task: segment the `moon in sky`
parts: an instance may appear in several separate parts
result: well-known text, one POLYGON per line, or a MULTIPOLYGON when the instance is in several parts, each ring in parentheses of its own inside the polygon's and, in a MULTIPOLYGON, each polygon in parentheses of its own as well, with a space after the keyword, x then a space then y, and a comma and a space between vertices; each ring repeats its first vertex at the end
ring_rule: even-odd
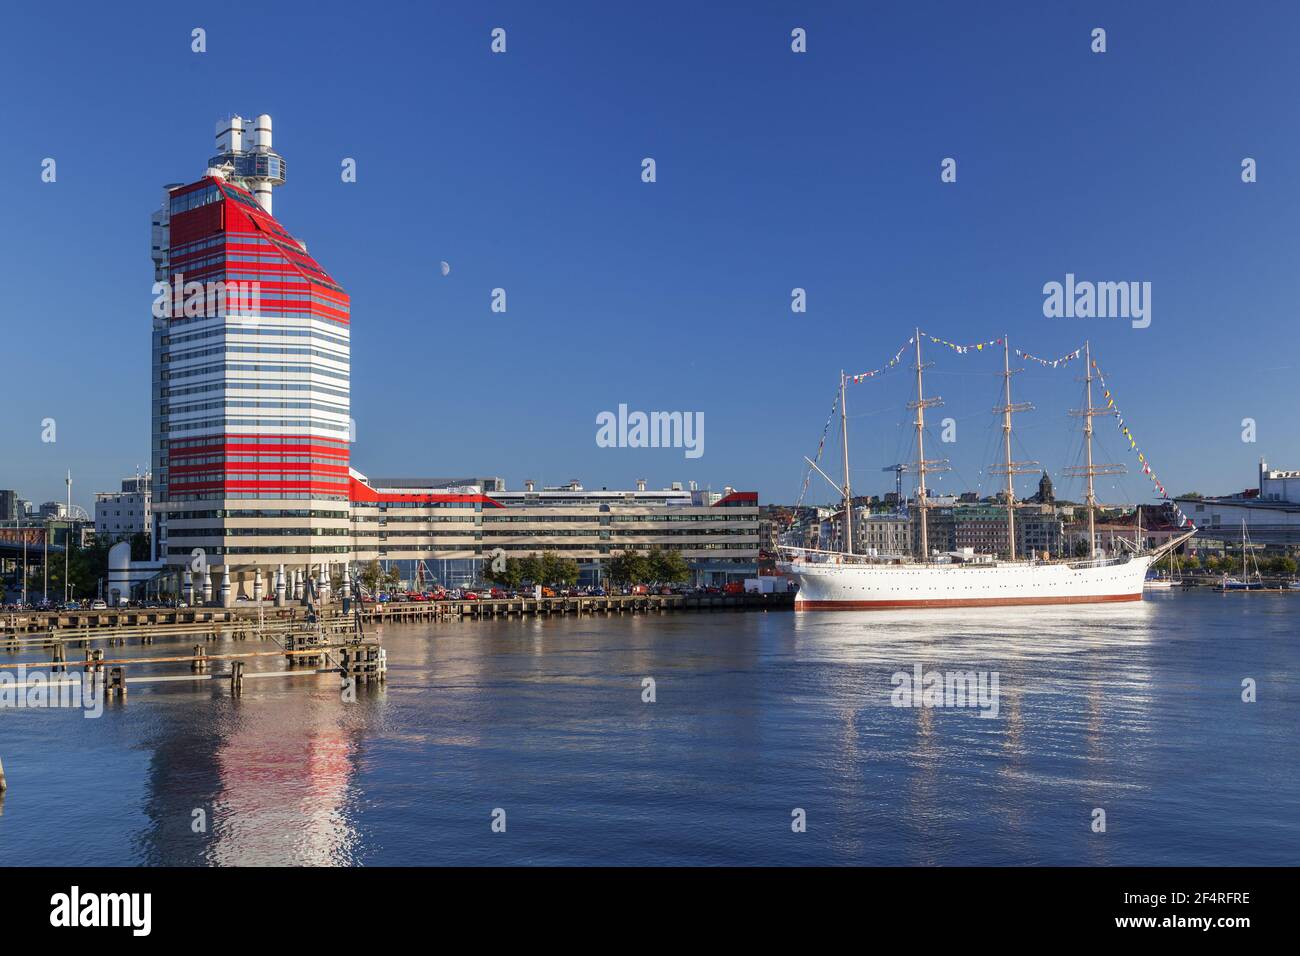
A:
POLYGON ((441 272, 443 276, 447 276, 451 270, 450 264, 445 260, 440 263, 441 272))

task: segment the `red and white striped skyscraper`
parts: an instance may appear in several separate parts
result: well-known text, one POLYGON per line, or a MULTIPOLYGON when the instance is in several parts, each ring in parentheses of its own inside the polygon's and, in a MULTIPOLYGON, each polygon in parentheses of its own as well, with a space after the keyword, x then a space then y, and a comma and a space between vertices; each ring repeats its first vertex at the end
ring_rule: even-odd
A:
MULTIPOLYGON (((152 445, 157 556, 176 568, 210 568, 210 586, 217 591, 226 572, 233 576, 232 592, 253 595, 253 579, 265 577, 265 594, 274 587, 273 567, 303 572, 315 577, 323 564, 346 562, 351 552, 349 513, 350 297, 271 213, 271 189, 285 182, 285 163, 272 148, 271 117, 261 114, 247 131, 240 116, 217 123, 217 150, 204 175, 190 184, 167 186, 164 204, 153 216, 154 287, 152 445)), ((197 598, 204 584, 202 571, 193 579, 197 598)))

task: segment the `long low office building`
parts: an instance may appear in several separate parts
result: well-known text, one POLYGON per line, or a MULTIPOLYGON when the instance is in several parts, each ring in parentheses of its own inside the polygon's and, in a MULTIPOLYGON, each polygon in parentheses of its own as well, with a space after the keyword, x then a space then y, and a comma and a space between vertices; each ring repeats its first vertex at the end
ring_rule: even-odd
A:
POLYGON ((607 559, 624 551, 678 550, 686 560, 696 584, 721 584, 756 574, 759 546, 757 493, 729 490, 719 493, 686 488, 676 482, 668 489, 649 490, 642 481, 635 490, 585 489, 579 481, 539 490, 529 481, 523 490, 507 491, 499 478, 449 482, 427 479, 368 479, 353 471, 353 508, 354 561, 364 564, 376 559, 386 566, 396 562, 403 581, 413 584, 434 581, 453 587, 481 580, 481 563, 498 554, 513 558, 550 552, 578 561, 581 584, 602 583, 607 559))

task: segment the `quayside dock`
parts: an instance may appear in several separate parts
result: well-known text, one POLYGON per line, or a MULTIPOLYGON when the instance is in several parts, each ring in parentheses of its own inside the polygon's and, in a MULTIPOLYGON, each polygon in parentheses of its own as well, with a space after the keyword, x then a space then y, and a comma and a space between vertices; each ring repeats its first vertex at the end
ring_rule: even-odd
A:
MULTIPOLYGON (((273 632, 291 629, 303 620, 304 609, 298 605, 278 607, 267 601, 265 607, 244 602, 228 609, 211 607, 7 612, 0 615, 0 646, 15 638, 36 635, 57 635, 63 638, 97 640, 191 635, 240 638, 258 631, 273 632)), ((363 624, 399 623, 467 619, 494 619, 525 616, 612 615, 676 612, 793 610, 794 594, 749 594, 703 595, 692 594, 582 596, 362 604, 360 611, 363 624)), ((340 603, 329 604, 319 612, 322 621, 354 621, 353 612, 343 613, 340 603)))

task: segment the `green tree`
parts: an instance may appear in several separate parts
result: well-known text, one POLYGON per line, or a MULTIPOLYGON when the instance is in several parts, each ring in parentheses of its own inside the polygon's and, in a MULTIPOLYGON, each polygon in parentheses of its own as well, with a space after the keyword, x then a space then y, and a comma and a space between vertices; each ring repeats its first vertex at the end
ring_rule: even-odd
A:
POLYGON ((150 560, 151 547, 150 544, 150 536, 143 532, 136 532, 130 539, 132 561, 146 561, 150 560))
POLYGON ((538 557, 530 554, 518 559, 519 574, 521 583, 540 584, 542 571, 538 557))
MULTIPOLYGON (((96 540, 84 547, 74 543, 69 537, 70 549, 66 557, 67 572, 65 577, 65 559, 63 554, 51 552, 49 559, 49 595, 51 600, 63 601, 65 580, 71 583, 70 596, 75 600, 94 598, 99 592, 100 583, 107 575, 107 560, 111 542, 105 538, 96 540)), ((41 568, 37 567, 29 582, 29 596, 43 594, 45 581, 41 568)))
POLYGON ((625 551, 612 555, 608 563, 608 575, 615 584, 634 584, 644 582, 649 576, 649 559, 645 554, 633 551, 625 551))
POLYGON ((399 587, 401 582, 401 576, 400 571, 397 565, 393 564, 384 572, 382 580, 385 588, 390 591, 399 587))
POLYGON ((372 561, 362 569, 359 576, 362 584, 372 594, 379 590, 381 581, 384 573, 382 567, 377 559, 372 559, 372 561))
POLYGON ((652 550, 648 559, 648 576, 651 580, 663 584, 679 583, 688 579, 690 575, 690 571, 686 561, 680 551, 663 548, 652 550))
POLYGON ((483 565, 482 576, 489 582, 511 589, 518 589, 524 579, 523 574, 523 561, 514 557, 507 557, 503 570, 493 571, 491 560, 484 560, 483 565))
POLYGON ((560 556, 556 561, 556 575, 553 581, 558 585, 569 587, 577 584, 580 576, 580 570, 578 562, 574 559, 560 556))

